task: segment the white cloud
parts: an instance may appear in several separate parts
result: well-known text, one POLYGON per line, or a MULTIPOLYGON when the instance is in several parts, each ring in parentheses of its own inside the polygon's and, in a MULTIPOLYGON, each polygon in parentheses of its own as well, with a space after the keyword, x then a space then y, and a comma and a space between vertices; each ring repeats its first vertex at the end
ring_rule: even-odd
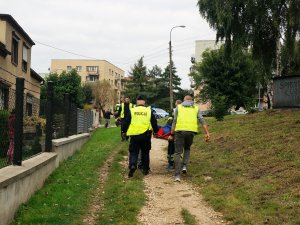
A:
POLYGON ((180 28, 174 29, 172 33, 173 59, 179 75, 182 79, 182 88, 189 88, 189 79, 187 75, 191 66, 190 59, 195 50, 194 44, 196 39, 214 39, 215 34, 201 17, 196 6, 197 0, 96 0, 12 0, 8 1, 0 0, 2 13, 11 14, 37 44, 33 47, 32 66, 37 72, 46 72, 49 67, 52 58, 80 58, 77 56, 71 55, 42 45, 37 42, 45 43, 63 49, 93 58, 105 59, 120 67, 127 73, 131 67, 141 56, 145 55, 145 62, 149 68, 156 64, 162 68, 166 67, 169 61, 168 48, 170 29, 177 25, 187 25, 184 29, 180 28))

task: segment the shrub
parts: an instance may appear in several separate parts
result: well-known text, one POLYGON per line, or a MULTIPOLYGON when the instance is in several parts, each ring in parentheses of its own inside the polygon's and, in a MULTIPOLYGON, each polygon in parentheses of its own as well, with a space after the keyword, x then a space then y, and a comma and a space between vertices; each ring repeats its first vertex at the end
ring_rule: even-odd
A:
POLYGON ((8 122, 9 112, 5 110, 0 110, 0 157, 6 157, 6 155, 9 145, 9 135, 8 130, 9 130, 8 126, 8 122))

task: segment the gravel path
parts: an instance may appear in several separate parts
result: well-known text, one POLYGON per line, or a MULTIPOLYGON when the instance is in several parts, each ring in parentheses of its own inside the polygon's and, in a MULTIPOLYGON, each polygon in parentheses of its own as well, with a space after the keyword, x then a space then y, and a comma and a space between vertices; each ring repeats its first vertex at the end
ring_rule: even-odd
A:
POLYGON ((180 182, 174 182, 173 172, 168 172, 166 168, 167 164, 167 160, 165 148, 167 147, 167 141, 160 139, 152 139, 151 162, 150 161, 151 173, 144 178, 146 188, 145 192, 147 196, 147 200, 146 204, 142 209, 139 215, 139 222, 143 225, 167 225, 184 224, 181 214, 183 208, 187 209, 191 214, 195 216, 199 224, 207 225, 226 224, 221 218, 222 217, 206 204, 199 193, 189 184, 183 180, 180 182))

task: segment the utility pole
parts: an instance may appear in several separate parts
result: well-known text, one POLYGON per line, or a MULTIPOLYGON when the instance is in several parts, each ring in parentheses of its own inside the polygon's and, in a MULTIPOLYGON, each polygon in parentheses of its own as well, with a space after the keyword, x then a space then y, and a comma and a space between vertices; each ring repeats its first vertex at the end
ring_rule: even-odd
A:
POLYGON ((171 39, 170 37, 169 46, 169 62, 170 60, 169 67, 169 81, 170 89, 169 87, 170 95, 170 112, 172 112, 173 108, 173 81, 172 66, 172 52, 171 39))
POLYGON ((181 28, 185 28, 184 24, 179 26, 175 26, 171 28, 170 32, 169 49, 169 68, 170 72, 169 70, 170 75, 169 79, 170 85, 169 89, 170 93, 170 113, 172 113, 173 107, 173 77, 172 70, 173 66, 172 55, 172 51, 171 38, 171 34, 173 29, 176 28, 180 27, 181 28))

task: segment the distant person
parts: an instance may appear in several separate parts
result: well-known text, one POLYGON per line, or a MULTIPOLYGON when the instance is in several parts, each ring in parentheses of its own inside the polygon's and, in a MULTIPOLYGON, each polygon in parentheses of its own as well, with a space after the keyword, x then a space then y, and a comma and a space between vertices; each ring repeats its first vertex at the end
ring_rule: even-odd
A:
POLYGON ((133 176, 136 169, 137 169, 138 157, 140 150, 141 152, 141 158, 142 170, 144 175, 148 175, 150 167, 149 166, 150 162, 150 158, 149 154, 151 149, 151 144, 152 128, 155 134, 158 130, 157 121, 150 107, 145 107, 145 100, 143 96, 138 96, 136 104, 136 107, 130 109, 130 112, 124 120, 124 131, 130 137, 129 152, 129 171, 128 176, 129 178, 133 176))
POLYGON ((110 110, 106 110, 104 113, 105 123, 105 128, 108 128, 110 125, 110 119, 111 115, 113 115, 110 110))
POLYGON ((10 114, 8 120, 8 124, 9 140, 9 148, 7 152, 8 162, 8 164, 12 164, 13 160, 14 152, 14 140, 15 128, 14 130, 15 124, 15 109, 13 109, 10 114))
POLYGON ((124 101, 119 109, 119 110, 118 114, 121 119, 121 141, 127 141, 129 138, 126 134, 124 127, 124 118, 126 118, 130 112, 130 109, 133 108, 133 104, 130 101, 130 97, 128 96, 126 96, 124 101))
POLYGON ((205 133, 205 141, 209 140, 210 136, 206 122, 201 113, 198 107, 194 105, 194 101, 190 95, 186 95, 182 103, 177 106, 174 112, 174 118, 172 126, 171 134, 170 139, 173 139, 175 135, 175 157, 174 161, 175 171, 175 181, 180 181, 180 168, 183 174, 187 174, 187 165, 189 161, 190 155, 190 148, 193 142, 194 135, 198 132, 198 122, 201 123, 205 133), (180 165, 181 155, 184 150, 182 163, 180 165))

